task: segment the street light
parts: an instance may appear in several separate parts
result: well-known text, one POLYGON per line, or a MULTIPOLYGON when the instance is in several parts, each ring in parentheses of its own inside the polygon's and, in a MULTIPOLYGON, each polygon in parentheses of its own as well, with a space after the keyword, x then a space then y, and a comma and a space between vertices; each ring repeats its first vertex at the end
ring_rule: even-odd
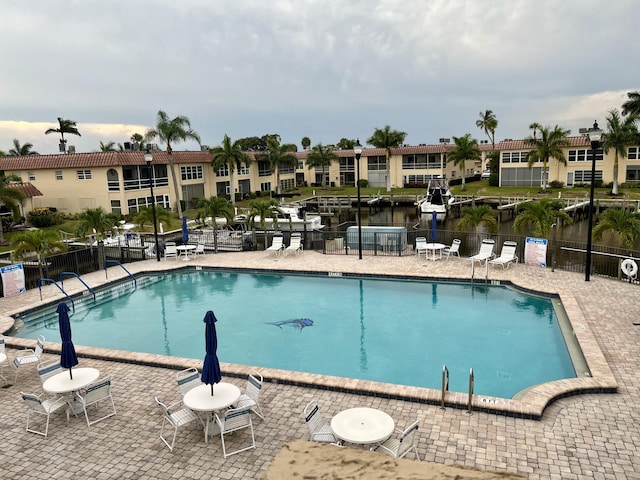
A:
POLYGON ((357 193, 357 213, 358 235, 358 252, 359 260, 362 260, 362 242, 361 219, 361 207, 360 174, 360 160, 362 152, 362 146, 358 138, 354 147, 354 151, 356 162, 356 171, 357 193))
POLYGON ((155 199, 154 190, 154 178, 152 164, 153 159, 153 155, 148 147, 144 155, 148 170, 150 183, 151 201, 152 215, 154 231, 155 247, 156 257, 158 262, 160 262, 160 256, 158 236, 156 217, 155 199))
POLYGON ((595 121, 593 127, 589 129, 587 133, 591 144, 591 157, 592 162, 591 169, 591 180, 589 206, 588 229, 586 260, 586 264, 585 281, 590 281, 591 260, 592 240, 593 219, 594 211, 594 194, 595 182, 596 160, 596 150, 600 148, 603 131, 598 128, 597 121, 595 121))

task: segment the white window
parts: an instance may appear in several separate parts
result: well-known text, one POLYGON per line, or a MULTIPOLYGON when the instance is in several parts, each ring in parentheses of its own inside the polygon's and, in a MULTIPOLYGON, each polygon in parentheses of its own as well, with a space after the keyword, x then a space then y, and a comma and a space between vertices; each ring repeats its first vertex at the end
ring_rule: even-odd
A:
POLYGON ((250 173, 249 167, 244 163, 241 163, 240 167, 238 170, 238 174, 241 175, 249 175, 250 173))
POLYGON ((31 181, 35 181, 36 179, 35 173, 33 172, 28 172, 28 180, 31 181))
POLYGON ((77 179, 80 180, 88 180, 92 178, 91 170, 77 170, 77 179))
POLYGON ((640 149, 637 147, 629 147, 628 149, 627 158, 630 160, 636 160, 640 159, 639 151, 640 149))
POLYGON ((120 200, 111 200, 111 209, 112 213, 122 213, 120 200))
POLYGON ((200 165, 196 166, 181 166, 181 180, 188 180, 203 179, 203 167, 200 165))
POLYGON ((229 175, 229 172, 228 165, 224 164, 226 165, 223 165, 217 170, 216 175, 220 177, 224 177, 229 175))
POLYGON ((62 171, 58 170, 59 171, 55 171, 55 174, 56 180, 60 181, 63 180, 63 176, 62 171))
MULTIPOLYGON (((578 162, 591 161, 591 149, 583 149, 581 150, 569 150, 568 155, 568 162, 578 162)), ((602 149, 596 149, 596 161, 602 161, 604 158, 604 153, 602 149)), ((576 182, 579 181, 576 176, 576 182)))

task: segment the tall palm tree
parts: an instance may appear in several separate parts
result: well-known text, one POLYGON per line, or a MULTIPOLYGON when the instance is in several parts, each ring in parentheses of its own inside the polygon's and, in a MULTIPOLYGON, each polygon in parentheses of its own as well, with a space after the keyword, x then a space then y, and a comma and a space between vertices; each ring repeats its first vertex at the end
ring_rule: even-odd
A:
POLYGON ((609 116, 606 118, 607 126, 607 131, 604 137, 603 147, 605 154, 612 148, 614 152, 613 181, 612 192, 613 196, 618 194, 618 181, 619 165, 618 161, 619 157, 626 158, 627 154, 627 146, 635 143, 637 131, 636 126, 637 117, 632 116, 628 116, 623 120, 616 108, 609 112, 609 116))
POLYGON ((530 170, 536 161, 543 161, 542 182, 542 187, 546 192, 547 184, 547 166, 550 158, 554 158, 559 162, 566 165, 567 161, 562 148, 571 145, 567 137, 570 133, 570 130, 561 128, 557 125, 552 129, 549 127, 543 127, 536 123, 532 123, 530 127, 534 131, 534 135, 524 139, 524 144, 533 148, 527 157, 530 170), (535 134, 537 130, 540 134, 539 139, 535 134))
POLYGON ((461 137, 453 137, 455 147, 447 156, 447 161, 452 163, 461 169, 462 179, 462 184, 461 188, 464 192, 466 189, 465 179, 466 175, 466 169, 465 164, 467 160, 477 161, 481 159, 481 153, 478 147, 478 143, 476 139, 472 139, 470 132, 461 137))
POLYGON ((139 151, 145 150, 144 136, 143 135, 138 133, 135 133, 131 135, 130 139, 131 141, 134 145, 136 150, 141 150, 139 151))
POLYGON ((34 252, 36 256, 39 268, 41 278, 44 278, 43 266, 45 257, 57 252, 67 250, 67 245, 61 241, 59 233, 54 230, 38 230, 26 231, 13 236, 12 245, 14 249, 12 254, 14 258, 19 260, 24 258, 25 253, 30 252, 34 252))
POLYGON ((88 234, 95 233, 96 235, 96 241, 105 238, 107 232, 111 232, 115 226, 115 220, 101 207, 93 209, 87 208, 77 216, 78 222, 76 229, 76 235, 83 238, 88 234))
POLYGON ((377 148, 381 148, 385 149, 386 155, 386 188, 387 192, 391 192, 390 165, 391 149, 396 148, 403 144, 408 133, 390 129, 392 128, 387 124, 383 129, 376 128, 374 132, 367 142, 377 148))
POLYGON ((230 194, 232 206, 236 203, 235 194, 236 189, 235 173, 236 169, 240 170, 241 162, 248 166, 251 160, 250 156, 242 150, 242 145, 240 141, 232 142, 229 136, 225 134, 221 145, 210 149, 209 152, 213 155, 212 166, 215 172, 222 167, 227 166, 229 171, 230 183, 230 194))
POLYGON ((547 238, 552 226, 558 219, 562 220, 566 223, 571 223, 573 219, 561 208, 565 205, 562 202, 554 201, 547 198, 541 198, 540 200, 527 202, 520 206, 519 213, 515 219, 513 228, 517 232, 522 233, 526 233, 530 232, 537 236, 541 236, 547 238))
POLYGON ((611 208, 603 211, 599 217, 597 225, 593 229, 593 239, 601 242, 604 232, 610 232, 618 236, 621 242, 622 246, 631 252, 637 240, 640 239, 640 213, 635 212, 625 209, 615 209, 611 208))
POLYGON ((46 134, 55 133, 59 133, 61 136, 60 144, 64 147, 63 151, 66 151, 66 141, 64 137, 65 133, 74 135, 81 136, 81 135, 76 126, 76 122, 71 120, 64 119, 60 117, 57 118, 59 124, 59 128, 50 128, 44 132, 46 134))
POLYGON ((332 162, 339 162, 339 157, 334 152, 332 148, 324 146, 320 143, 313 147, 307 156, 306 164, 309 169, 314 168, 321 168, 321 179, 322 189, 326 188, 325 173, 325 168, 329 168, 332 162))
POLYGON ((498 125, 498 121, 495 115, 492 110, 486 110, 480 113, 480 118, 476 122, 476 126, 485 132, 492 144, 492 150, 495 150, 495 131, 498 125))
POLYGON ((17 139, 13 139, 14 148, 9 150, 9 156, 22 156, 35 155, 39 155, 39 153, 33 150, 33 144, 27 142, 27 143, 21 145, 20 141, 17 139))
MULTIPOLYGON (((11 186, 12 183, 18 183, 22 181, 20 176, 13 174, 9 175, 0 175, 0 205, 3 205, 9 208, 13 213, 14 219, 19 218, 20 214, 19 208, 21 201, 25 198, 22 192, 11 186)), ((0 245, 4 243, 2 223, 0 220, 0 245)))
POLYGON ((198 205, 200 209, 198 216, 203 222, 207 217, 211 217, 214 230, 214 250, 217 254, 218 249, 217 238, 218 223, 217 225, 216 217, 225 219, 228 225, 230 224, 234 215, 234 206, 228 202, 226 198, 214 196, 208 199, 201 199, 198 205))
POLYGON ((255 227, 255 218, 260 217, 260 227, 263 232, 265 232, 265 250, 266 248, 266 219, 271 217, 274 221, 274 232, 277 228, 277 214, 279 210, 277 207, 279 203, 274 199, 256 199, 250 201, 249 205, 250 209, 247 219, 252 229, 255 227))
POLYGON ((628 116, 640 117, 640 91, 636 91, 634 92, 628 92, 627 95, 628 99, 622 106, 622 114, 625 116, 630 115, 628 116))
POLYGON ((461 208, 461 217, 459 222, 456 227, 458 231, 473 231, 476 233, 481 233, 483 229, 494 232, 498 229, 498 223, 495 211, 488 205, 478 205, 480 206, 466 207, 461 208))
POLYGON ((115 145, 115 141, 110 141, 104 144, 101 140, 100 143, 99 147, 101 152, 111 152, 116 151, 115 145))
POLYGON ((179 218, 182 218, 181 192, 178 188, 178 184, 172 153, 172 143, 176 143, 190 139, 201 143, 199 135, 191 128, 191 123, 188 117, 184 116, 178 116, 172 119, 164 111, 159 110, 157 114, 156 127, 148 130, 145 135, 146 142, 156 139, 166 144, 166 148, 173 184, 174 191, 177 199, 177 210, 179 218))
POLYGON ((297 151, 297 147, 292 144, 281 144, 278 136, 276 135, 267 137, 267 150, 263 153, 259 154, 258 159, 264 161, 268 162, 271 172, 275 174, 276 186, 276 193, 281 194, 280 173, 280 165, 296 166, 298 162, 295 152, 297 151))
MULTIPOLYGON (((153 226, 153 208, 150 206, 141 206, 133 218, 133 222, 143 227, 148 223, 153 226)), ((155 211, 156 223, 157 223, 156 228, 162 223, 169 226, 174 217, 171 211, 159 205, 155 205, 156 213, 155 211)))

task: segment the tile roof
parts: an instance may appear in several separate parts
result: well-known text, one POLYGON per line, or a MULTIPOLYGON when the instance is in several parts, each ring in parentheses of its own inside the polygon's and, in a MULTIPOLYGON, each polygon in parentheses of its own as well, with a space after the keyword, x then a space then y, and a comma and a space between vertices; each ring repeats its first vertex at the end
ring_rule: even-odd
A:
POLYGON ((28 183, 11 183, 7 185, 8 188, 12 188, 17 190, 21 192, 26 198, 30 198, 38 196, 44 196, 32 183, 26 182, 28 183))

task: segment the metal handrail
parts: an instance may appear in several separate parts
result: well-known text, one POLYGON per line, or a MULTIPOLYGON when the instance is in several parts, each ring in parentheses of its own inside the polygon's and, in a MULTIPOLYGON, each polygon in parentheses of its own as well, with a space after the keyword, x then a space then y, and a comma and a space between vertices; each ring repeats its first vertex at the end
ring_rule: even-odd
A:
POLYGON ((474 377, 473 370, 471 367, 469 375, 469 383, 468 404, 468 408, 466 413, 469 415, 472 415, 472 402, 474 386, 474 377))
POLYGON ((41 288, 43 283, 50 283, 54 285, 71 301, 72 307, 73 312, 75 312, 75 305, 74 301, 55 280, 47 278, 40 278, 37 282, 38 287, 40 295, 40 300, 42 300, 42 292, 41 288))
POLYGON ((77 278, 87 289, 92 295, 95 303, 96 299, 96 295, 93 289, 86 284, 80 277, 79 275, 74 272, 61 272, 60 277, 60 281, 62 285, 63 288, 64 284, 64 276, 73 276, 77 278))
POLYGON ((448 369, 445 364, 444 366, 443 364, 442 374, 442 378, 441 401, 441 405, 440 409, 445 411, 445 399, 446 393, 449 389, 449 373, 448 369))
POLYGON ((118 265, 127 273, 129 277, 133 279, 134 283, 134 288, 137 288, 137 281, 135 277, 118 261, 116 260, 105 260, 104 262, 105 278, 109 278, 107 276, 107 266, 110 262, 111 263, 118 265))

